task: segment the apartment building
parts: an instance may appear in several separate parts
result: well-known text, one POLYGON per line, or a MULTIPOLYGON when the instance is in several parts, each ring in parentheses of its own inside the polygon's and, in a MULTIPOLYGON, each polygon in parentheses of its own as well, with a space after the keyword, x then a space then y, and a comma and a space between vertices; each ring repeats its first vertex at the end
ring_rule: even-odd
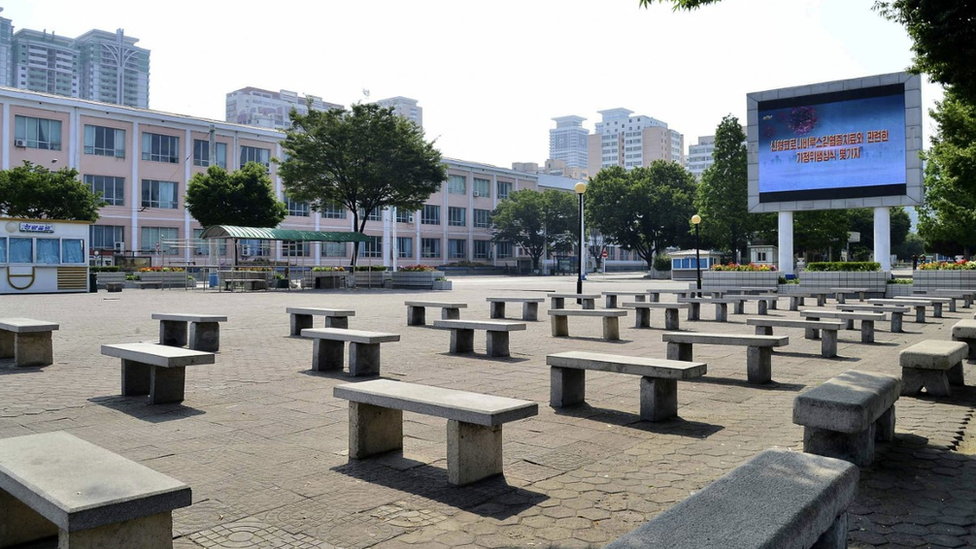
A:
POLYGON ((686 167, 690 173, 694 175, 696 179, 700 181, 702 173, 710 166, 714 163, 713 154, 715 143, 715 135, 709 136, 699 136, 697 144, 689 145, 689 150, 686 161, 686 167))
POLYGON ((392 107, 394 114, 404 117, 414 122, 419 127, 423 128, 423 109, 418 104, 418 100, 413 99, 400 96, 390 98, 382 99, 375 101, 376 104, 388 108, 392 107))
POLYGON ((251 87, 246 87, 227 93, 225 102, 226 108, 225 121, 233 123, 272 129, 285 129, 291 126, 290 113, 293 108, 301 115, 307 115, 309 102, 314 110, 324 111, 336 108, 343 108, 343 105, 324 101, 321 97, 300 94, 286 90, 274 91, 251 87))
POLYGON ((589 131, 581 125, 587 118, 571 115, 569 116, 556 117, 552 119, 557 124, 556 128, 550 129, 549 148, 549 159, 563 162, 566 168, 579 168, 585 171, 588 167, 588 139, 589 131))
MULTIPOLYGON (((101 217, 91 228, 91 251, 150 256, 156 264, 206 264, 211 261, 208 243, 198 240, 202 227, 188 214, 184 199, 188 181, 213 163, 234 171, 250 160, 266 164, 277 195, 287 204, 288 214, 280 228, 326 231, 353 231, 353 215, 342 207, 312 211, 309 204, 291 200, 286 195, 273 158, 281 158, 282 131, 0 87, 0 168, 9 169, 26 161, 56 169, 66 165, 80 171, 80 178, 109 203, 100 210, 101 217)), ((519 254, 510 243, 491 243, 489 212, 516 190, 536 189, 538 176, 474 162, 445 158, 448 178, 419 211, 408 212, 388 210, 372 214, 364 232, 371 240, 360 248, 361 263, 442 265, 466 260, 498 265, 513 264, 519 254)), ((285 243, 245 240, 239 244, 247 259, 264 259, 311 265, 349 265, 353 246, 347 243, 285 243)), ((213 261, 227 263, 234 255, 222 242, 213 261)))
POLYGON ((603 168, 614 166, 621 166, 628 170, 638 167, 646 167, 656 160, 663 160, 684 163, 684 148, 683 135, 676 131, 668 128, 667 123, 649 116, 640 115, 634 116, 633 111, 623 108, 598 111, 602 118, 596 125, 595 133, 588 136, 588 159, 589 173, 593 175, 603 168))

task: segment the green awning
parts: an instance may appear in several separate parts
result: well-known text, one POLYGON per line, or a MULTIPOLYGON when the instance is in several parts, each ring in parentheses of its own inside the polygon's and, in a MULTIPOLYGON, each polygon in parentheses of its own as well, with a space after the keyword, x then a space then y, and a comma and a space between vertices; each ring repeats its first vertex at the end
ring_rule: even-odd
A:
POLYGON ((348 232, 329 232, 266 228, 242 227, 221 225, 206 228, 201 235, 201 239, 213 239, 230 238, 256 240, 294 241, 357 242, 368 242, 368 237, 360 233, 348 232))

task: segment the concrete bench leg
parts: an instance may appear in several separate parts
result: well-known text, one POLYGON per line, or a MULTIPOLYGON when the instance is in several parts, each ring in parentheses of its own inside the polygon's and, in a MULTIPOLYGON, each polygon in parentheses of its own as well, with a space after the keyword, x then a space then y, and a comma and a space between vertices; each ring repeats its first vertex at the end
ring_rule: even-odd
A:
POLYGON ((522 306, 522 319, 526 321, 538 321, 538 303, 534 302, 525 302, 522 306))
POLYGON ((839 515, 828 529, 820 536, 812 547, 819 549, 847 549, 848 545, 847 541, 848 535, 848 513, 845 511, 839 515))
POLYGON ((510 336, 508 331, 494 331, 490 330, 486 332, 486 350, 489 357, 510 357, 510 336))
POLYGON ((926 323, 925 316, 925 306, 915 306, 916 314, 916 318, 915 323, 926 323))
POLYGON ((620 340, 619 317, 603 317, 602 328, 603 326, 603 339, 609 341, 616 341, 620 340))
POLYGON ((773 326, 755 326, 755 335, 773 335, 773 326))
POLYGON ((891 326, 890 331, 893 333, 899 333, 903 332, 903 314, 898 312, 891 312, 891 326))
POLYGON ((187 345, 187 333, 188 329, 186 321, 181 321, 161 320, 159 327, 159 343, 163 345, 181 347, 187 345))
POLYGON ((818 294, 817 297, 817 306, 820 307, 824 307, 826 303, 826 294, 818 294))
POLYGON ((851 434, 810 427, 804 427, 804 437, 803 452, 845 460, 860 466, 870 465, 874 458, 876 429, 875 424, 871 424, 867 429, 858 433, 851 434))
POLYGON ((767 315, 768 311, 768 303, 764 300, 758 300, 757 303, 757 307, 758 315, 767 315))
POLYGON ((953 386, 964 386, 964 375, 962 362, 959 362, 951 367, 946 371, 948 383, 953 386))
POLYGON ((425 307, 408 306, 407 311, 407 326, 425 325, 425 307))
POLYGON ((464 353, 470 353, 474 351, 474 329, 451 329, 450 346, 449 351, 451 354, 464 353))
POLYGON ((690 322, 690 320, 696 320, 696 321, 700 319, 700 303, 689 303, 690 307, 688 309, 687 318, 690 322))
POLYGON ((942 309, 942 303, 933 303, 933 317, 936 318, 943 318, 942 309))
POLYGON ((14 341, 14 351, 15 363, 17 367, 43 366, 53 364, 53 351, 52 334, 49 332, 23 333, 15 334, 14 341))
POLYGON ((725 303, 715 303, 715 311, 716 321, 721 322, 728 322, 728 305, 725 303))
POLYGON ((451 307, 443 307, 441 317, 445 320, 460 319, 460 309, 451 307))
POLYGON ((947 397, 951 395, 951 391, 946 371, 938 370, 930 370, 902 367, 902 378, 903 382, 902 395, 913 396, 918 395, 924 387, 928 395, 938 397, 947 397))
POLYGON ((672 360, 689 361, 693 361, 693 344, 687 343, 668 342, 667 347, 667 359, 672 360))
POLYGON ((838 292, 835 297, 838 304, 845 304, 846 302, 846 298, 845 294, 838 292))
POLYGON ((149 401, 150 405, 180 402, 184 401, 185 383, 185 367, 172 367, 168 368, 158 367, 152 367, 150 380, 149 401))
POLYGON ((582 309, 586 309, 590 310, 595 309, 595 300, 593 299, 583 299, 579 301, 581 301, 581 305, 582 309))
POLYGON ((557 297, 552 297, 550 303, 550 309, 561 309, 565 308, 565 299, 557 297))
POLYGON ((146 364, 126 359, 121 359, 121 394, 125 396, 145 395, 150 393, 151 379, 150 371, 152 367, 146 364))
POLYGON ((745 308, 744 301, 736 301, 734 305, 734 314, 745 314, 745 308))
POLYGON ((650 328, 650 309, 642 309, 638 308, 640 309, 635 309, 635 328, 650 328))
POLYGON ((290 336, 301 336, 301 329, 308 329, 313 328, 313 319, 312 315, 298 314, 290 314, 290 336))
POLYGON ((349 459, 360 459, 390 451, 402 449, 403 441, 403 423, 401 410, 385 408, 363 403, 349 402, 349 459))
POLYGON ((142 549, 169 549, 173 548, 172 518, 171 511, 115 523, 96 528, 71 532, 64 530, 58 530, 59 548, 71 549, 78 548, 84 549, 100 547, 133 547, 133 540, 138 540, 137 548, 142 549))
POLYGON ((670 330, 676 331, 680 329, 679 311, 675 308, 676 309, 665 309, 665 329, 670 330))
POLYGON ((329 340, 315 339, 313 343, 312 371, 341 371, 343 367, 344 355, 344 343, 341 341, 333 341, 329 340))
POLYGON ((617 296, 613 295, 607 295, 605 302, 605 308, 610 309, 617 308, 617 296))
POLYGON ((348 317, 342 316, 327 316, 325 319, 325 325, 327 328, 348 329, 349 323, 348 317))
POLYGON ((449 483, 455 485, 465 485, 503 472, 502 449, 502 426, 484 426, 448 419, 447 430, 447 463, 449 483))
POLYGON ((642 420, 654 422, 668 419, 677 416, 677 379, 664 379, 645 377, 641 377, 640 384, 640 416, 642 420))
POLYGON ((791 296, 790 299, 789 310, 792 311, 798 311, 801 299, 796 296, 791 296))
POLYGON ((895 407, 894 404, 887 410, 881 414, 875 422, 876 434, 876 440, 889 441, 893 441, 895 436, 895 407))
MULTIPOLYGON (((818 338, 818 333, 817 335, 818 330, 810 328, 805 328, 805 339, 809 339, 813 340, 818 338)), ((814 317, 806 317, 807 320, 812 321, 818 321, 821 319, 814 317)))
POLYGON ((568 325, 568 317, 564 315, 551 315, 551 329, 553 337, 564 337, 569 336, 568 325))
POLYGON ((973 303, 973 300, 972 295, 967 295, 962 299, 964 299, 964 303, 963 307, 966 308, 971 308, 973 303))
POLYGON ((845 328, 847 330, 853 330, 855 329, 854 320, 852 319, 846 319, 846 323, 845 328))
POLYGON ((953 297, 949 303, 948 309, 949 307, 949 312, 957 312, 956 299, 954 298, 953 297))
POLYGON ((771 361, 772 349, 769 347, 750 347, 747 347, 747 379, 750 383, 759 384, 764 384, 771 381, 771 361))
POLYGON ((873 343, 875 340, 874 334, 875 334, 874 324, 874 320, 861 320, 861 341, 864 343, 873 343))
POLYGON ((219 351, 219 322, 192 322, 189 326, 189 348, 195 350, 209 352, 215 352, 219 351))
POLYGON ((971 360, 976 358, 976 339, 960 338, 953 336, 952 339, 954 341, 966 342, 968 349, 968 353, 967 358, 971 360))
POLYGON ((58 535, 58 528, 51 522, 16 498, 0 489, 0 532, 0 547, 7 547, 58 535))
POLYGON ((826 330, 822 330, 821 352, 823 357, 828 358, 837 357, 838 337, 838 332, 835 330, 826 330))
POLYGON ((15 355, 15 334, 12 332, 4 330, 0 330, 0 358, 13 358, 15 355))
POLYGON ((555 367, 551 367, 550 372, 550 406, 555 407, 564 407, 579 404, 585 402, 585 370, 555 367))
POLYGON ((768 309, 773 310, 778 310, 778 300, 776 299, 771 299, 769 300, 768 301, 768 309))
POLYGON ((353 376, 364 376, 379 375, 380 371, 380 343, 369 344, 350 342, 349 361, 349 373, 353 376))
POLYGON ((490 318, 495 319, 501 319, 505 318, 505 302, 490 302, 490 318))

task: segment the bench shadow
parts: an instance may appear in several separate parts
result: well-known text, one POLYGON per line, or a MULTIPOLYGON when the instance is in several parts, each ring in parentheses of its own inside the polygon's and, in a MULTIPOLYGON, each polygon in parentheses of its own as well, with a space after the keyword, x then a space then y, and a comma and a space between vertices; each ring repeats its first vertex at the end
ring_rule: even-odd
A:
POLYGON ((883 341, 876 341, 868 343, 857 340, 843 340, 839 339, 837 343, 843 343, 864 345, 869 346, 877 346, 898 347, 903 345, 897 342, 883 341))
POLYGON ((824 357, 818 352, 812 353, 805 353, 794 351, 782 351, 774 349, 773 354, 777 356, 800 358, 816 358, 829 361, 848 362, 858 362, 862 359, 858 357, 847 357, 839 355, 830 358, 824 357))
POLYGON ((949 397, 941 396, 933 396, 924 391, 914 395, 901 395, 901 398, 909 398, 916 399, 921 401, 956 406, 961 406, 967 408, 973 408, 973 402, 976 402, 976 386, 968 385, 963 386, 951 385, 951 394, 949 397))
POLYGON ((687 380, 688 382, 699 383, 704 383, 729 386, 736 386, 746 388, 774 391, 779 391, 798 392, 808 386, 801 384, 778 382, 774 379, 768 383, 760 384, 751 383, 744 379, 735 378, 715 377, 708 374, 704 376, 698 377, 693 380, 687 380))
POLYGON ((385 377, 381 374, 368 376, 352 376, 346 369, 325 371, 319 371, 308 369, 298 370, 297 373, 309 376, 333 379, 345 381, 366 381, 380 379, 385 379, 396 380, 396 377, 385 377))
POLYGON ((185 405, 181 403, 176 403, 148 405, 148 396, 131 396, 111 395, 88 398, 89 402, 111 409, 150 423, 158 423, 206 414, 204 410, 185 405))
POLYGON ((516 515, 549 499, 548 495, 509 485, 503 474, 487 478, 462 486, 456 486, 448 483, 446 469, 403 457, 401 451, 397 450, 363 460, 353 460, 330 469, 334 472, 369 483, 378 485, 425 498, 484 517, 490 517, 502 520, 516 515), (483 505, 503 494, 507 495, 505 505, 483 505), (381 462, 384 458, 396 460, 396 467, 391 467, 381 462))
POLYGON ((643 431, 662 434, 668 434, 698 438, 705 438, 724 429, 724 426, 682 419, 680 416, 657 422, 652 422, 641 419, 639 415, 624 411, 594 406, 585 402, 560 408, 549 406, 555 415, 585 419, 592 419, 594 422, 638 429, 643 431))
POLYGON ((613 340, 607 340, 601 337, 587 336, 549 336, 555 339, 559 339, 571 341, 575 340, 578 341, 604 342, 614 344, 622 344, 631 343, 634 341, 625 339, 613 340))
POLYGON ((448 352, 436 353, 442 356, 449 357, 461 357, 492 362, 504 362, 517 363, 529 361, 529 358, 505 357, 492 357, 488 355, 483 351, 471 351, 473 352, 455 353, 448 352))
POLYGON ((34 373, 43 371, 46 368, 52 365, 37 366, 17 367, 14 359, 0 359, 0 376, 6 375, 34 373))

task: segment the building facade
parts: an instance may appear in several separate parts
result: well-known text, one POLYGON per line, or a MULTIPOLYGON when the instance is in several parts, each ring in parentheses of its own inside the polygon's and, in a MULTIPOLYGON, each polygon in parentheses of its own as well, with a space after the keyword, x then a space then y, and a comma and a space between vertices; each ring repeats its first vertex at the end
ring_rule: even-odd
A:
POLYGON ((557 127, 549 130, 549 159, 563 162, 566 168, 580 168, 584 170, 588 169, 588 139, 589 131, 581 125, 586 118, 572 115, 552 118, 556 122, 557 127))
POLYGON ((300 94, 288 90, 273 91, 252 87, 245 87, 226 94, 226 108, 225 121, 233 123, 272 129, 284 129, 291 126, 290 113, 293 108, 301 115, 307 115, 310 100, 312 109, 324 111, 336 108, 343 108, 343 105, 324 101, 320 97, 300 94))
POLYGON ((683 135, 676 131, 668 128, 667 123, 654 118, 642 115, 633 116, 633 111, 621 108, 598 111, 603 119, 596 124, 595 133, 588 137, 588 162, 590 174, 596 174, 601 169, 614 166, 621 166, 628 170, 638 167, 646 167, 656 160, 672 161, 684 165, 684 150, 683 135))
POLYGON ((690 173, 694 175, 696 179, 700 181, 702 173, 710 166, 714 163, 713 153, 715 144, 715 135, 710 136, 699 136, 697 144, 689 145, 689 150, 686 161, 686 167, 690 173))
POLYGON ((423 109, 418 104, 418 100, 399 96, 391 98, 383 99, 374 102, 384 108, 392 107, 394 114, 404 117, 412 121, 418 126, 423 128, 423 109))
MULTIPOLYGON (((227 264, 233 261, 234 251, 199 240, 202 229, 185 208, 186 185, 195 174, 203 172, 213 163, 234 171, 250 160, 266 164, 277 195, 286 203, 288 214, 280 228, 347 232, 353 230, 353 215, 345 209, 335 207, 313 212, 308 204, 288 199, 272 158, 281 158, 283 133, 275 130, 0 87, 0 168, 7 170, 26 161, 55 169, 66 166, 79 170, 81 179, 109 203, 100 210, 100 219, 90 228, 90 254, 99 251, 101 257, 120 254, 151 257, 154 265, 227 264)), ((446 159, 448 178, 419 211, 408 212, 388 210, 374 213, 367 222, 365 234, 371 238, 360 250, 360 263, 440 265, 464 261, 513 266, 520 254, 511 244, 491 242, 489 213, 515 190, 536 189, 538 176, 473 162, 446 159)), ((312 265, 349 265, 353 246, 347 243, 270 243, 265 241, 239 242, 244 259, 275 261, 312 265)))

